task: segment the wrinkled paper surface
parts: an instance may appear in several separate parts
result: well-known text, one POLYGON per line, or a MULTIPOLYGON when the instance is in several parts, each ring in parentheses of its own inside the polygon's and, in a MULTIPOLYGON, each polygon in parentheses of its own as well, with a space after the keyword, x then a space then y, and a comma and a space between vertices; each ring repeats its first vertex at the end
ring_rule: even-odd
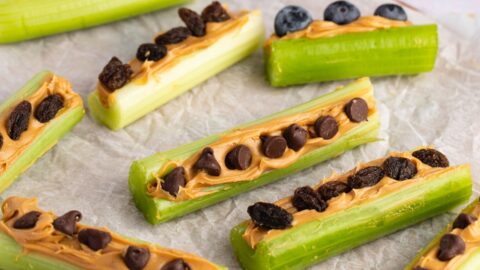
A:
MULTIPOLYGON (((113 132, 95 123, 89 115, 50 151, 17 180, 15 184, 0 196, 2 200, 11 195, 38 197, 42 208, 61 214, 72 209, 79 209, 84 215, 83 223, 108 227, 123 234, 158 243, 164 246, 192 252, 233 269, 239 269, 229 242, 229 232, 232 227, 247 218, 246 207, 257 201, 271 201, 290 195, 296 187, 314 183, 336 171, 341 172, 351 169, 357 162, 370 160, 386 155, 390 150, 403 151, 422 145, 435 145, 448 156, 452 164, 471 162, 474 178, 480 174, 480 143, 480 51, 478 47, 480 36, 479 18, 471 14, 456 14, 454 18, 436 18, 423 15, 408 8, 409 19, 418 24, 436 21, 439 25, 440 46, 435 71, 415 76, 378 78, 373 79, 382 124, 381 141, 363 146, 334 159, 266 186, 173 221, 155 226, 149 225, 135 207, 127 185, 129 166, 134 160, 187 143, 295 105, 331 91, 345 81, 276 89, 269 87, 264 76, 262 56, 260 51, 158 109, 123 130, 113 132)), ((40 70, 49 69, 68 78, 84 99, 95 86, 98 74, 113 54, 124 60, 133 57, 139 44, 150 41, 155 33, 181 24, 176 7, 120 22, 80 31, 0 47, 0 70, 3 78, 0 88, 0 100, 5 99, 40 70)), ((401 269, 455 214, 451 212, 388 236, 316 265, 311 269, 401 269)), ((286 4, 298 3, 307 8, 315 18, 322 18, 324 9, 330 1, 249 1, 226 1, 233 10, 258 7, 262 9, 268 35, 273 31, 272 23, 276 12, 286 4)), ((354 1, 364 14, 371 14, 381 1, 354 1)), ((189 5, 198 12, 210 2, 201 0, 189 5)), ((476 177, 474 188, 477 196, 480 182, 476 177)))

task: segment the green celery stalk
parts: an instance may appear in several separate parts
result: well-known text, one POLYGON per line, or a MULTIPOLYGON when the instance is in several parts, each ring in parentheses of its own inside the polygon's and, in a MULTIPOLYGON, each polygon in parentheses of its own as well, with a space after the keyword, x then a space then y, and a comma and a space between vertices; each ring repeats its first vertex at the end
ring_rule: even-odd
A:
POLYGON ((183 4, 191 0, 117 0, 113 1, 95 0, 5 0, 0 2, 0 43, 6 43, 15 42, 90 27, 114 21, 176 5, 183 4))
POLYGON ((271 45, 264 48, 264 53, 267 77, 272 86, 284 86, 314 82, 318 82, 365 76, 381 76, 401 74, 413 74, 430 71, 434 66, 438 44, 437 29, 436 25, 422 25, 416 26, 401 27, 367 32, 343 34, 337 36, 313 39, 304 38, 279 40, 273 41, 271 45))
POLYGON ((251 54, 259 47, 264 38, 263 19, 260 11, 250 11, 247 23, 243 25, 240 31, 232 31, 207 48, 185 55, 177 64, 167 71, 157 74, 145 84, 131 82, 114 92, 115 98, 114 102, 107 108, 100 101, 97 91, 91 93, 88 100, 92 115, 98 121, 113 130, 122 128, 147 114, 165 103, 199 84, 251 54))
MULTIPOLYGON (((10 186, 17 177, 35 163, 35 161, 51 148, 69 131, 82 119, 85 113, 83 106, 79 104, 79 106, 69 109, 69 111, 49 121, 46 125, 47 125, 28 147, 21 156, 16 159, 10 166, 0 177, 0 193, 10 186)), ((34 77, 22 88, 0 105, 0 113, 2 113, 22 100, 35 93, 42 84, 46 78, 52 75, 52 73, 48 71, 42 71, 34 77)))
POLYGON ((155 224, 175 218, 214 204, 239 194, 278 180, 290 174, 297 172, 326 160, 337 156, 348 150, 369 142, 376 141, 380 125, 378 114, 371 115, 368 121, 362 123, 331 144, 317 149, 306 154, 289 167, 267 172, 255 180, 243 182, 232 183, 215 186, 217 192, 187 201, 174 202, 164 199, 154 198, 147 194, 146 185, 154 179, 154 175, 167 163, 171 160, 183 160, 212 143, 216 141, 233 130, 254 125, 274 119, 311 110, 316 107, 321 107, 327 104, 344 99, 367 87, 372 87, 370 81, 366 78, 352 83, 333 92, 305 103, 241 126, 232 129, 165 152, 158 153, 144 159, 135 161, 130 168, 129 187, 137 206, 143 213, 148 223, 155 224))
POLYGON ((236 257, 244 269, 266 270, 283 269, 301 269, 383 236, 444 212, 468 200, 472 192, 472 183, 469 165, 462 165, 452 171, 403 189, 382 196, 377 199, 342 210, 320 220, 315 220, 290 229, 277 237, 259 242, 253 250, 241 237, 246 229, 246 223, 241 223, 232 229, 230 238, 236 257))

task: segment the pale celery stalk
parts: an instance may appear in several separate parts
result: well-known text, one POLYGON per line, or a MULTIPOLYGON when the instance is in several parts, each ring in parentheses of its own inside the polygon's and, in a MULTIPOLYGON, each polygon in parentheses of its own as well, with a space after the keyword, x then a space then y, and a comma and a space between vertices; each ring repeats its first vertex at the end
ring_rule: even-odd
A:
POLYGON ((262 16, 259 10, 249 12, 247 23, 239 30, 232 31, 207 48, 199 50, 185 56, 174 66, 166 71, 153 74, 146 84, 131 82, 114 92, 114 102, 107 107, 101 104, 96 90, 89 95, 89 104, 93 117, 113 130, 120 129, 145 115, 156 108, 211 77, 251 54, 259 47, 264 37, 262 16))

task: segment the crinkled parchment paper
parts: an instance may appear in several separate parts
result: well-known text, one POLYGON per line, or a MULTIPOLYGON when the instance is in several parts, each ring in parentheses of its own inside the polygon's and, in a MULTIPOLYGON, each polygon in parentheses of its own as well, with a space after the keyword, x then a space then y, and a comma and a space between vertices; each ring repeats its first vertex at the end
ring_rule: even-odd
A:
MULTIPOLYGON (((301 103, 328 92, 347 81, 317 84, 279 89, 270 88, 264 78, 262 57, 260 51, 155 111, 121 131, 113 132, 97 124, 88 116, 49 152, 17 180, 0 198, 15 195, 39 198, 41 206, 59 214, 72 209, 77 209, 84 213, 84 223, 108 227, 121 233, 197 254, 233 269, 239 269, 229 243, 229 231, 236 224, 247 218, 246 207, 259 200, 271 201, 291 194, 295 187, 315 183, 332 172, 349 170, 358 162, 380 157, 392 150, 404 151, 420 145, 435 145, 448 156, 452 164, 471 163, 474 177, 480 174, 480 94, 480 52, 479 47, 480 31, 478 15, 458 14, 454 17, 424 16, 408 8, 409 17, 417 24, 435 21, 439 24, 440 45, 435 71, 417 76, 378 78, 373 79, 382 124, 381 141, 363 146, 340 157, 291 176, 283 180, 173 221, 155 226, 148 225, 133 203, 127 184, 129 165, 134 160, 193 141, 240 124, 301 103)), ((11 45, 0 45, 0 70, 2 77, 0 88, 0 100, 10 95, 38 71, 48 69, 68 78, 84 100, 95 85, 97 75, 113 54, 125 60, 133 56, 139 44, 150 40, 155 33, 181 24, 174 8, 128 20, 94 28, 11 45)), ((388 236, 316 265, 311 269, 400 269, 455 215, 451 212, 388 236)), ((227 1, 232 9, 260 7, 264 14, 268 35, 273 31, 272 22, 276 12, 286 4, 296 3, 308 8, 315 18, 322 18, 324 8, 331 1, 249 1, 227 1)), ((364 14, 371 14, 380 1, 354 1, 364 14)), ((199 11, 210 1, 204 0, 190 6, 199 11)), ((480 180, 475 179, 475 194, 478 195, 480 180)))

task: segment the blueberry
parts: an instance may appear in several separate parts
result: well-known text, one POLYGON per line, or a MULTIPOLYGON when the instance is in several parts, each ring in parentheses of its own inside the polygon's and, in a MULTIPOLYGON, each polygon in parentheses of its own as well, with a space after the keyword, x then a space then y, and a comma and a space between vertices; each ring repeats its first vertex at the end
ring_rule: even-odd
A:
POLYGON ((324 14, 324 21, 331 21, 335 23, 340 25, 344 25, 352 22, 356 20, 360 17, 360 13, 359 9, 350 3, 346 1, 337 1, 332 3, 325 9, 324 14))
POLYGON ((298 6, 294 6, 290 5, 285 7, 278 12, 275 18, 274 28, 277 36, 281 37, 285 35, 289 32, 293 32, 304 29, 310 25, 312 21, 312 18, 308 11, 303 8, 298 6))
POLYGON ((385 4, 381 5, 375 10, 374 15, 394 20, 402 21, 406 21, 407 19, 407 15, 405 11, 401 6, 394 4, 385 4))

